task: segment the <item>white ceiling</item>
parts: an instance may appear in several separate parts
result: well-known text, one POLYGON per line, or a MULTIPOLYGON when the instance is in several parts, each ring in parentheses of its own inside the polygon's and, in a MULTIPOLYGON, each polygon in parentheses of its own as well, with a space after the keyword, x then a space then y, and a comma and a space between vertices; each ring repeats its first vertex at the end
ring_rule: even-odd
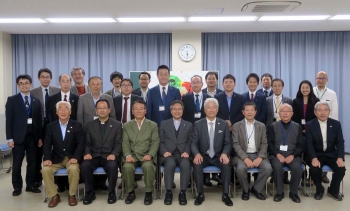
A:
MULTIPOLYGON (((56 18, 69 17, 67 18, 110 17, 114 18, 121 17, 181 17, 200 16, 195 12, 200 9, 218 9, 223 8, 222 15, 210 15, 213 16, 247 16, 278 15, 323 15, 350 14, 350 0, 298 0, 303 4, 295 10, 287 12, 277 13, 252 13, 240 12, 243 5, 250 2, 254 2, 254 0, 142 0, 0 0, 0 18, 56 18)), ((76 34, 85 33, 168 33, 175 30, 198 30, 204 32, 264 32, 287 31, 345 31, 350 30, 350 20, 334 21, 326 21, 269 22, 211 22, 155 23, 90 23, 80 24, 76 23, 66 24, 61 23, 25 24, 8 24, 0 23, 0 30, 12 34, 53 34, 72 33, 76 34)))

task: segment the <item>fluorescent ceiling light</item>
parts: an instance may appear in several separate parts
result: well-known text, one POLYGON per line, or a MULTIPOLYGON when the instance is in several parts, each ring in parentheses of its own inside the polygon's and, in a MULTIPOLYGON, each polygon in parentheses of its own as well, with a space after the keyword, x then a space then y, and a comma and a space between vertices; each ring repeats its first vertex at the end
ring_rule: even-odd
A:
POLYGON ((316 16, 264 16, 260 17, 258 21, 298 21, 315 20, 325 20, 329 18, 331 16, 327 15, 320 15, 316 16))
POLYGON ((47 20, 48 22, 55 23, 101 23, 116 22, 116 20, 112 18, 48 18, 44 20, 47 20))
POLYGON ((332 17, 328 20, 350 20, 350 15, 336 15, 332 17))
POLYGON ((242 17, 237 16, 235 17, 190 17, 189 16, 188 21, 193 22, 204 22, 227 21, 256 21, 258 17, 254 16, 240 16, 242 17))
POLYGON ((39 18, 0 18, 0 23, 46 23, 48 22, 44 20, 39 18))
POLYGON ((117 18, 116 20, 119 22, 184 22, 187 20, 183 17, 158 17, 156 18, 117 18))

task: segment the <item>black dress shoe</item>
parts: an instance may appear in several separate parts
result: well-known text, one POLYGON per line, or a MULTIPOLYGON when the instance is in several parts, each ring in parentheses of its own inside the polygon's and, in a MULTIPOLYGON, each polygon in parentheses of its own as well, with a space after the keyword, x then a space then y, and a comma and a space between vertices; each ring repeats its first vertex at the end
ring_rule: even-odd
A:
POLYGON ((129 193, 125 200, 126 205, 127 204, 129 204, 134 203, 132 202, 136 199, 135 192, 133 191, 129 193))
POLYGON ((41 190, 37 188, 36 189, 33 185, 32 187, 26 187, 25 191, 28 192, 37 193, 41 193, 41 190))
POLYGON ((298 203, 302 202, 300 201, 300 197, 296 194, 290 192, 289 194, 289 198, 291 198, 293 202, 298 203))
POLYGON ((179 198, 179 204, 182 205, 186 205, 187 204, 186 193, 184 191, 180 191, 178 198, 179 198))
POLYGON ((212 180, 217 181, 215 182, 220 182, 221 180, 218 174, 212 174, 212 180))
POLYGON ((243 191, 242 196, 241 195, 242 200, 246 201, 249 200, 249 192, 247 192, 243 191))
POLYGON ((324 189, 322 186, 322 190, 318 192, 318 190, 314 196, 314 199, 317 200, 321 200, 323 197, 324 193, 324 189))
POLYGON ((202 194, 198 194, 198 195, 195 200, 194 204, 197 205, 197 206, 202 204, 203 202, 204 200, 205 202, 205 196, 202 194))
POLYGON ((96 199, 95 193, 92 191, 88 193, 87 192, 83 200, 83 204, 86 205, 91 204, 93 201, 94 200, 96 199))
POLYGON ((263 194, 258 192, 254 187, 254 185, 251 189, 251 192, 257 199, 262 200, 266 200, 266 198, 263 194))
POLYGON ((210 178, 205 178, 204 183, 204 185, 208 187, 212 187, 212 183, 210 182, 210 178))
POLYGON ((226 206, 233 206, 233 203, 229 196, 226 194, 222 196, 222 201, 224 202, 226 206))
POLYGON ((152 193, 147 193, 145 194, 144 203, 145 205, 149 205, 153 203, 153 200, 152 193))
POLYGON ((11 194, 14 196, 19 196, 21 194, 22 190, 23 189, 14 189, 13 193, 11 194))
POLYGON ((173 198, 173 194, 170 192, 166 192, 165 199, 164 200, 164 204, 167 205, 171 205, 172 203, 173 198))
POLYGON ((335 200, 338 201, 342 201, 343 197, 340 193, 331 193, 329 188, 328 186, 327 195, 329 196, 335 200))
POLYGON ((276 202, 278 202, 282 201, 282 200, 284 197, 284 193, 280 194, 277 194, 275 195, 273 200, 276 202))
POLYGON ((176 185, 174 181, 172 187, 174 190, 176 187, 176 185))
POLYGON ((35 182, 34 185, 35 188, 39 188, 42 184, 42 181, 38 182, 35 182))
POLYGON ((109 193, 108 196, 108 201, 107 199, 108 204, 112 204, 116 203, 117 200, 116 195, 113 191, 112 193, 109 193))

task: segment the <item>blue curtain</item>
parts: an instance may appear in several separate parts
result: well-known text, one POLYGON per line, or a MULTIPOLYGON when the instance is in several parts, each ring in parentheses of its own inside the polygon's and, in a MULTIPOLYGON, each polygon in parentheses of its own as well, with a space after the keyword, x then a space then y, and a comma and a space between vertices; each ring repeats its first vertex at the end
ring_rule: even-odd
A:
POLYGON ((284 80, 285 84, 283 93, 288 96, 295 98, 298 88, 300 82, 305 79, 309 80, 315 84, 315 76, 317 72, 322 70, 327 72, 329 79, 327 86, 332 89, 337 93, 339 105, 339 119, 342 123, 344 136, 346 152, 350 152, 350 142, 348 139, 350 132, 347 127, 350 123, 350 113, 346 111, 346 105, 350 105, 350 98, 346 94, 346 84, 350 75, 350 32, 289 32, 285 33, 202 33, 203 65, 203 70, 218 70, 221 77, 229 73, 233 74, 237 80, 235 92, 242 93, 247 91, 247 87, 245 82, 247 74, 254 72, 260 75, 267 72, 284 80))
MULTIPOLYGON (((37 79, 37 73, 40 68, 46 67, 52 70, 53 74, 52 84, 58 86, 58 75, 65 73, 70 74, 72 67, 80 66, 86 71, 85 80, 86 82, 90 76, 99 76, 104 80, 103 91, 106 91, 112 88, 109 78, 110 74, 115 71, 121 72, 125 78, 129 78, 129 71, 147 71, 156 70, 161 63, 171 67, 171 34, 168 33, 164 34, 90 34, 68 35, 12 35, 13 55, 13 77, 26 73, 33 77, 33 88, 41 85, 37 79)), ((18 92, 16 85, 14 84, 13 89, 14 93, 18 92)))

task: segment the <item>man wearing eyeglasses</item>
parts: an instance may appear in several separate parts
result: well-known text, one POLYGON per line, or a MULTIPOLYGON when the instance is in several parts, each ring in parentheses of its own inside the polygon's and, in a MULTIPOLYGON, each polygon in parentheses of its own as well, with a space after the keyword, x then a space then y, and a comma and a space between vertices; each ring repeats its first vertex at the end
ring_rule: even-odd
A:
POLYGON ((147 72, 141 72, 139 75, 139 82, 140 88, 135 89, 132 91, 132 95, 133 94, 140 96, 144 99, 145 102, 147 102, 147 100, 149 88, 148 86, 151 81, 151 75, 147 72))

